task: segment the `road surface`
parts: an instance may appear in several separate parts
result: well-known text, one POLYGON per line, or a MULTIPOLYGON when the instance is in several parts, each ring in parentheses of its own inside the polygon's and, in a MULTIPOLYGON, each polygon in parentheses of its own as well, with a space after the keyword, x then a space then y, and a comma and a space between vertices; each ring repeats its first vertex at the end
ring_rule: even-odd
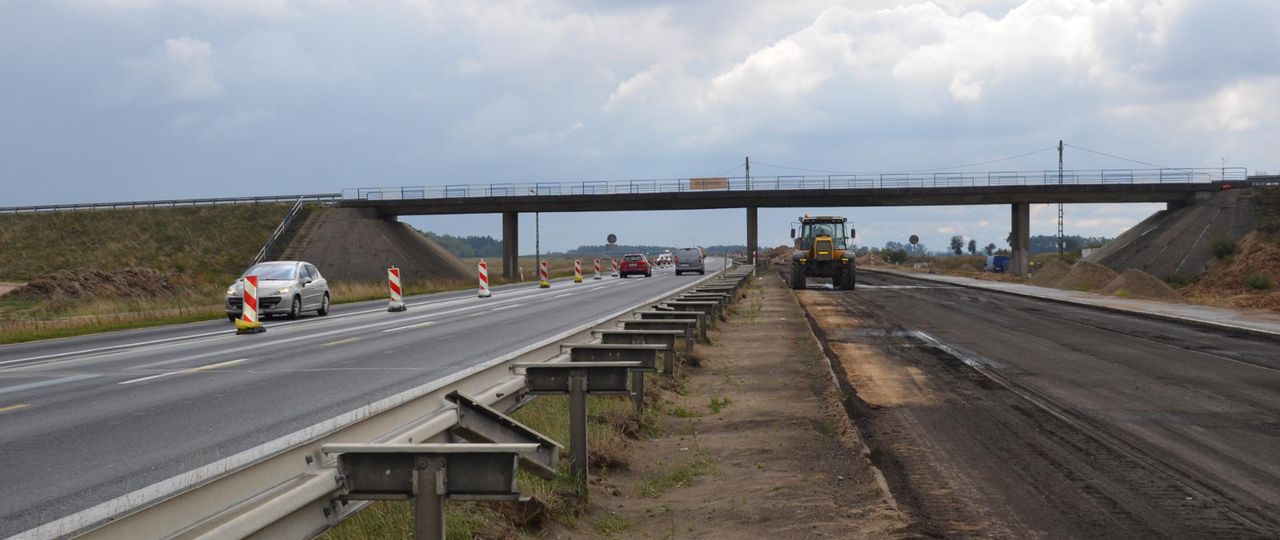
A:
POLYGON ((1280 342, 1149 318, 863 271, 856 291, 809 290, 800 293, 863 403, 854 407, 864 436, 898 496, 919 520, 926 534, 1078 537, 1277 537, 1280 533, 1280 342))
POLYGON ((386 313, 384 301, 333 306, 330 316, 266 321, 266 334, 238 336, 226 320, 3 346, 0 352, 0 538, 12 535, 250 448, 394 394, 516 350, 555 333, 569 330, 709 276, 675 276, 666 268, 650 278, 609 278, 577 284, 558 279, 549 290, 526 284, 495 288, 492 299, 478 299, 473 291, 408 298, 406 313, 386 313))

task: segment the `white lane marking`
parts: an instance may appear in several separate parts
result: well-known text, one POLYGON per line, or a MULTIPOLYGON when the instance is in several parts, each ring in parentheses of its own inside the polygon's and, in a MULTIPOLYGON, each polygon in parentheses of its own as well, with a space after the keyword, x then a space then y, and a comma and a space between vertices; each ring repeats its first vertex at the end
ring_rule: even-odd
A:
POLYGON ((57 379, 47 380, 24 384, 4 388, 0 388, 0 394, 5 394, 54 385, 68 383, 99 377, 102 376, 97 374, 80 374, 57 379))
POLYGON ((552 297, 555 298, 560 298, 570 296, 571 296, 575 293, 565 293, 552 297))
POLYGON ((200 372, 239 364, 248 360, 247 358, 229 361, 202 366, 176 371, 169 372, 118 382, 119 385, 124 385, 147 381, 180 374, 200 372))
POLYGON ((426 321, 426 322, 391 328, 382 330, 383 333, 395 332, 405 330, 427 327, 435 324, 435 321, 426 321))
POLYGON ((856 288, 877 289, 954 289, 959 288, 958 286, 934 285, 875 285, 859 284, 856 288))
POLYGON ((354 342, 361 340, 357 337, 350 337, 352 338, 347 338, 334 341, 323 344, 325 346, 333 346, 354 342))
POLYGON ((497 311, 501 311, 518 307, 525 305, 524 303, 518 303, 510 305, 501 307, 494 308, 489 311, 497 311))

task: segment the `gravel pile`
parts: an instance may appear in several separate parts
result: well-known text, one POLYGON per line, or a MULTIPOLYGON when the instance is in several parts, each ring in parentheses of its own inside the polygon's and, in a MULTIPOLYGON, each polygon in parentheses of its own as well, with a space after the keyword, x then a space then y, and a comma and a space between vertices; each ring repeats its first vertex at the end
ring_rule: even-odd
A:
POLYGON ((115 298, 141 298, 176 292, 176 288, 164 273, 150 268, 132 267, 115 272, 109 272, 93 270, 63 270, 38 277, 9 293, 16 296, 47 299, 63 298, 72 299, 115 298))
POLYGON ((1182 297, 1166 283, 1152 275, 1137 269, 1128 269, 1100 291, 1103 294, 1136 298, 1156 300, 1174 303, 1183 303, 1182 297))
POLYGON ((1064 262, 1058 259, 1051 259, 1047 261, 1029 278, 1028 283, 1032 285, 1048 287, 1053 287, 1060 280, 1067 276, 1071 271, 1071 267, 1064 262))
POLYGON ((1073 265, 1068 273, 1061 279, 1055 282, 1052 286, 1059 289, 1082 291, 1096 291, 1106 287, 1117 278, 1118 274, 1106 266, 1082 260, 1073 265))

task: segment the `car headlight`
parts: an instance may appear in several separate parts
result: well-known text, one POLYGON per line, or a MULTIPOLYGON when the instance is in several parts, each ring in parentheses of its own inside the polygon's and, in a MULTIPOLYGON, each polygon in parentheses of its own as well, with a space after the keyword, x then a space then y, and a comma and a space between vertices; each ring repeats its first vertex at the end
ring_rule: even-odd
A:
POLYGON ((285 295, 289 294, 291 290, 291 288, 287 287, 277 289, 276 294, 285 295))
POLYGON ((236 291, 234 286, 230 286, 226 291, 226 295, 229 296, 233 296, 237 295, 237 291, 236 291))

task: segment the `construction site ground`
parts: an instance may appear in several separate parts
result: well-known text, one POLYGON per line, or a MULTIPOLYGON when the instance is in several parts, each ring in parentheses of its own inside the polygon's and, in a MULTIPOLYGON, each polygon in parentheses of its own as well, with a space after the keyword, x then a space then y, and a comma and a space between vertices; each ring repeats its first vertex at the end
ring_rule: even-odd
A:
POLYGON ((913 532, 938 537, 1243 538, 1280 536, 1280 368, 1275 339, 893 275, 861 271, 856 291, 836 291, 819 282, 797 293, 837 367, 849 410, 913 532))
POLYGON ((591 502, 584 518, 591 526, 557 527, 546 534, 552 538, 882 538, 910 535, 900 513, 893 509, 838 398, 829 367, 794 298, 775 274, 757 278, 737 305, 735 313, 709 333, 714 345, 697 347, 698 367, 689 367, 679 391, 664 391, 654 435, 635 442, 627 470, 606 470, 591 484, 591 502))

